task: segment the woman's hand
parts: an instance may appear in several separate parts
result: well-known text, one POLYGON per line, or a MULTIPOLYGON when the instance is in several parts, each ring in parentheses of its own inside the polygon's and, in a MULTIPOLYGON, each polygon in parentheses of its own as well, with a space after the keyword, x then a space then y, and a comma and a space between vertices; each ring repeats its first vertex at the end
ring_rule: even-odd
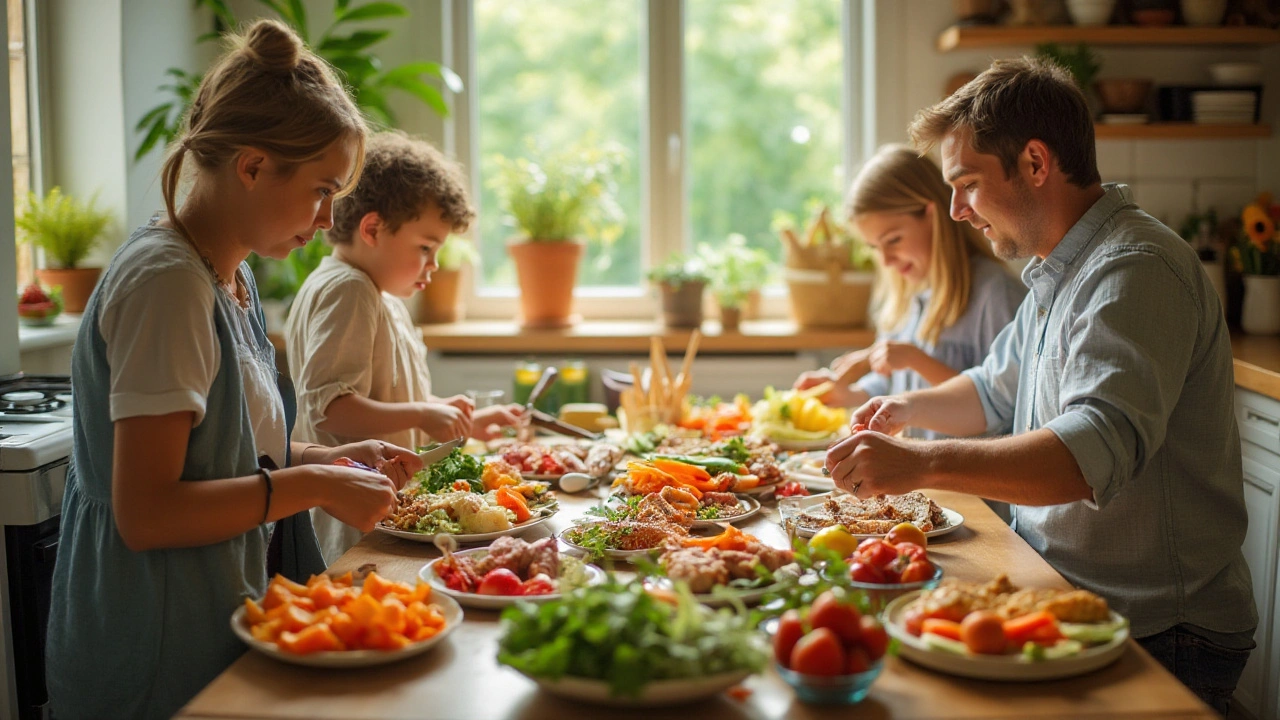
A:
POLYGON ((472 437, 481 440, 490 440, 501 435, 501 429, 517 425, 520 421, 523 411, 523 406, 512 404, 507 405, 494 405, 477 410, 472 418, 472 437))
POLYGON ((321 461, 325 464, 330 464, 342 456, 376 469, 391 479, 397 489, 401 488, 423 467, 422 462, 416 453, 392 444, 377 440, 369 440, 326 449, 321 461))
POLYGON ((328 464, 306 466, 319 482, 320 492, 317 505, 337 519, 364 532, 372 531, 378 522, 395 510, 397 506, 396 487, 391 478, 382 474, 346 466, 328 464))
POLYGON ((922 351, 912 343, 896 341, 879 341, 872 348, 869 359, 872 371, 885 376, 891 375, 894 371, 913 368, 922 351))
POLYGON ((452 404, 444 403, 423 403, 418 427, 424 431, 432 438, 437 441, 444 442, 460 437, 470 436, 472 425, 470 406, 465 410, 452 404))

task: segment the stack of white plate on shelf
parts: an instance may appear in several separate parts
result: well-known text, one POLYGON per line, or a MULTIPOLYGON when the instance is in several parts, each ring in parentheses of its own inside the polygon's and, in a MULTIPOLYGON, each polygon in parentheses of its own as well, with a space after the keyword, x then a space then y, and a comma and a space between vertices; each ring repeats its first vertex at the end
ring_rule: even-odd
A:
POLYGON ((1192 107, 1194 121, 1199 124, 1253 124, 1258 97, 1255 91, 1247 91, 1209 90, 1192 93, 1192 107))

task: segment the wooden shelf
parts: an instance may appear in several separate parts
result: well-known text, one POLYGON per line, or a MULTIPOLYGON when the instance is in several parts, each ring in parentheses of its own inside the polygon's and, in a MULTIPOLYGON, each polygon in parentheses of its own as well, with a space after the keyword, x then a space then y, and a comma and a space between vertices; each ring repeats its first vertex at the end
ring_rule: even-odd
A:
POLYGON ((1243 125, 1239 124, 1201 124, 1178 122, 1180 123, 1153 123, 1138 125, 1130 125, 1095 123, 1095 138, 1101 140, 1143 140, 1212 139, 1252 139, 1267 138, 1271 136, 1271 126, 1264 124, 1243 125))
POLYGON ((1084 27, 1078 26, 1041 26, 1019 27, 993 26, 952 26, 943 31, 937 39, 937 48, 941 53, 956 50, 1006 46, 1029 45, 1048 42, 1098 45, 1160 46, 1259 46, 1280 44, 1280 30, 1257 27, 1190 27, 1180 26, 1158 27, 1120 26, 1084 27))
MULTIPOLYGON (((525 330, 510 321, 469 320, 457 323, 420 326, 426 346, 433 351, 462 354, 644 354, 648 352, 650 335, 660 336, 668 352, 682 353, 687 344, 690 331, 669 329, 654 321, 584 321, 570 328, 558 330, 525 330)), ((801 329, 789 320, 743 321, 740 332, 723 333, 715 321, 704 322, 700 354, 771 354, 835 348, 848 349, 868 346, 875 341, 875 331, 867 328, 845 329, 801 329)))

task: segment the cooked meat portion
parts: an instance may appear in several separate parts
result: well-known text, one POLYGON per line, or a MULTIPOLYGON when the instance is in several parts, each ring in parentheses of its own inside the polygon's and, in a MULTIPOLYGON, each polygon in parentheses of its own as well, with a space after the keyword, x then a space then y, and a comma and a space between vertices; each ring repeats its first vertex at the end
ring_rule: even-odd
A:
POLYGON ((560 573, 560 563, 558 541, 553 537, 547 537, 538 540, 529 545, 527 573, 529 577, 540 574, 544 574, 551 578, 557 578, 560 573))
POLYGON ((864 499, 848 494, 834 495, 817 507, 810 508, 798 516, 799 526, 815 530, 839 524, 855 534, 880 534, 888 532, 893 526, 905 521, 910 522, 926 532, 946 526, 946 519, 940 507, 929 498, 918 492, 911 492, 901 495, 878 495, 864 499))
POLYGON ((716 548, 681 547, 670 543, 659 561, 670 579, 686 581, 693 593, 704 594, 719 585, 724 585, 736 579, 754 579, 758 577, 756 567, 762 565, 771 572, 794 560, 792 551, 769 547, 756 542, 747 550, 723 550, 716 548))
MULTIPOLYGON (((635 522, 651 524, 674 524, 686 529, 692 525, 693 521, 692 515, 674 507, 665 497, 665 494, 647 494, 640 500, 635 517, 635 522)), ((697 500, 693 499, 695 510, 697 500)), ((674 488, 663 488, 666 490, 674 488)))
POLYGON ((1052 613, 1059 621, 1077 623, 1094 623, 1108 621, 1111 612, 1104 598, 1085 590, 1037 589, 1020 589, 1011 584, 1006 575, 1002 574, 986 584, 968 583, 946 578, 938 588, 925 591, 916 602, 927 617, 945 617, 958 621, 970 612, 977 610, 992 610, 1006 619, 1019 617, 1043 610, 1052 613))

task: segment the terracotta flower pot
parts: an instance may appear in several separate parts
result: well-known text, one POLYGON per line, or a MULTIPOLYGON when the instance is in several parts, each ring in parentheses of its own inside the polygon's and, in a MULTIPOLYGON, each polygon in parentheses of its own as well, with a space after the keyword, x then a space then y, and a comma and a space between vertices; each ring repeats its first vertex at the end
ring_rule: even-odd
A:
POLYGON ((460 313, 459 291, 461 274, 460 270, 437 270, 432 273, 430 281, 423 290, 416 294, 416 321, 423 324, 452 323, 457 321, 460 313))
POLYGON ((720 316, 722 332, 736 332, 739 330, 742 317, 742 308, 736 307, 720 307, 720 316))
POLYGON ((82 313, 101 273, 101 268, 74 268, 70 269, 48 268, 35 270, 40 282, 47 287, 61 286, 65 312, 82 313))
POLYGON ((659 285, 661 291, 663 319, 666 326, 676 328, 696 328, 701 326, 703 318, 703 295, 706 283, 702 281, 687 281, 676 286, 663 283, 659 285))
POLYGON ((523 241, 509 243, 507 248, 515 263, 520 291, 520 322, 524 327, 541 328, 555 328, 572 326, 576 319, 572 314, 574 288, 576 284, 578 266, 584 251, 582 243, 574 241, 523 241))

